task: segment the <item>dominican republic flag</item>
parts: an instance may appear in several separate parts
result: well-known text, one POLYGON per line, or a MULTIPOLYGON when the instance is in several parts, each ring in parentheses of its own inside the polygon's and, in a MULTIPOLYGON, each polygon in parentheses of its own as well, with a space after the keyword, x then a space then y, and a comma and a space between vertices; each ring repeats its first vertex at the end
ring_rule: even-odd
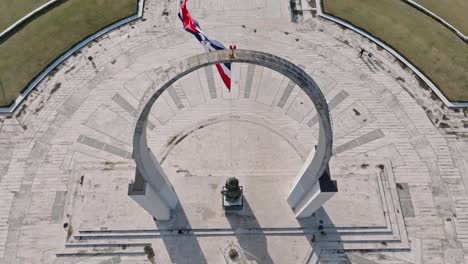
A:
MULTIPOLYGON (((208 39, 202 31, 197 21, 193 19, 187 9, 186 4, 187 0, 183 0, 180 11, 178 15, 182 22, 185 30, 193 34, 208 52, 218 50, 224 50, 226 49, 222 44, 217 41, 208 39)), ((223 63, 221 64, 215 64, 223 81, 229 92, 231 88, 231 63, 223 63)))

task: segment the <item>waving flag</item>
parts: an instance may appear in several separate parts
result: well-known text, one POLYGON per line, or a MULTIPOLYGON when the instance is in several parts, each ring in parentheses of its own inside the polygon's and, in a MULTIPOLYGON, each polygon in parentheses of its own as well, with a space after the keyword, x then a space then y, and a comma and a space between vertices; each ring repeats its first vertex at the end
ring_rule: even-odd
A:
MULTIPOLYGON (((192 18, 187 9, 186 4, 187 0, 184 0, 181 6, 181 9, 178 15, 182 22, 185 30, 193 34, 201 44, 202 44, 206 51, 225 50, 226 48, 222 44, 217 41, 208 39, 204 33, 202 32, 200 27, 197 21, 192 18)), ((223 63, 221 64, 216 64, 216 67, 226 87, 230 92, 231 86, 231 63, 223 63)))

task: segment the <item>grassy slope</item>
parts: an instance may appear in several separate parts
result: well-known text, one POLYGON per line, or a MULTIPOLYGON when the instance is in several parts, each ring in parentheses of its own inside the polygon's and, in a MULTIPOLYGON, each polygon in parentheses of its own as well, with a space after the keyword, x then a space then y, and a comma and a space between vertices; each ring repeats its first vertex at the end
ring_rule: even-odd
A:
POLYGON ((445 20, 461 31, 464 35, 468 35, 468 0, 445 0, 447 1, 439 0, 415 0, 420 4, 445 20))
POLYGON ((50 0, 0 0, 0 32, 1 32, 10 26, 23 17, 27 14, 43 4, 50 0))
POLYGON ((441 90, 450 101, 468 101, 468 45, 446 28, 415 9, 400 1, 394 0, 349 0, 345 1, 339 0, 324 0, 325 10, 326 12, 341 18, 365 30, 389 44, 406 57, 428 76, 441 90))
POLYGON ((0 45, 0 105, 6 105, 16 98, 20 91, 39 73, 56 58, 82 39, 109 24, 128 16, 135 14, 137 7, 137 0, 70 0, 47 13, 31 23, 0 45))

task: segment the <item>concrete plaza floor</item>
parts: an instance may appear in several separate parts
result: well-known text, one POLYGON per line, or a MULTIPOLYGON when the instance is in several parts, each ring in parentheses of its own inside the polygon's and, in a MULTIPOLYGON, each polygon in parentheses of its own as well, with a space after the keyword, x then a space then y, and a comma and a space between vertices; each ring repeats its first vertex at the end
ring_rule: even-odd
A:
POLYGON ((12 118, 0 118, 0 263, 369 263, 468 263, 468 199, 465 185, 468 181, 468 133, 466 111, 446 109, 405 69, 388 54, 355 34, 315 17, 292 24, 287 2, 278 0, 189 1, 189 8, 208 36, 225 44, 235 43, 238 48, 265 51, 287 59, 303 67, 316 81, 328 100, 333 121, 334 153, 330 166, 332 179, 337 180, 339 192, 310 218, 297 220, 285 201, 302 163, 317 142, 317 118, 311 101, 287 78, 262 67, 243 64, 232 64, 233 90, 228 94, 214 68, 203 68, 186 76, 171 87, 153 107, 148 128, 148 142, 172 182, 181 202, 170 222, 157 222, 126 195, 128 184, 134 179, 135 165, 131 158, 134 117, 142 96, 164 69, 171 63, 201 52, 202 48, 191 35, 183 31, 177 16, 177 2, 147 0, 144 21, 136 22, 106 36, 84 49, 64 64, 39 87, 12 118), (242 211, 225 213, 221 206, 220 189, 229 175, 238 177, 245 190, 246 204, 242 211), (235 262, 226 257, 229 248, 236 248, 240 255, 235 262), (357 57, 360 47, 372 52, 373 56, 357 57), (148 247, 153 248, 154 256, 149 255, 148 247))

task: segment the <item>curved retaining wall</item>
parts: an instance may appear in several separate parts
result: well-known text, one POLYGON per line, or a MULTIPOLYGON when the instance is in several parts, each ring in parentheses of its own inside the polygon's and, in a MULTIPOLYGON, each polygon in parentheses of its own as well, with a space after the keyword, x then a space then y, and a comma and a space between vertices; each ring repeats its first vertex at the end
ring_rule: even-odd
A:
MULTIPOLYGON (((66 60, 72 55, 79 50, 84 47, 91 42, 108 33, 120 27, 136 20, 142 18, 144 5, 145 0, 139 0, 138 5, 138 9, 137 14, 121 20, 99 31, 83 40, 74 46, 54 61, 38 75, 31 81, 27 87, 16 99, 9 107, 4 108, 0 108, 0 114, 6 115, 10 115, 14 113, 14 112, 23 101, 38 84, 58 66, 66 60)), ((36 9, 36 10, 32 12, 38 12, 42 10, 47 7, 47 6, 56 2, 56 0, 49 2, 42 6, 40 10, 36 9)), ((30 16, 35 14, 29 14, 30 16)))
POLYGON ((165 175, 159 163, 147 145, 146 128, 150 112, 153 105, 163 92, 179 79, 196 70, 213 64, 231 62, 255 64, 268 68, 288 77, 306 93, 313 103, 319 116, 319 135, 317 147, 309 154, 303 167, 300 171, 288 198, 289 205, 296 211, 302 211, 310 205, 312 187, 316 184, 327 168, 332 154, 332 130, 328 105, 324 96, 314 80, 300 68, 292 63, 274 55, 256 51, 246 50, 220 51, 205 53, 191 57, 185 61, 176 63, 162 73, 153 86, 146 91, 140 102, 137 114, 133 139, 133 157, 137 166, 137 170, 169 208, 174 208, 178 202, 170 182, 165 175))
POLYGON ((334 22, 347 28, 367 38, 375 43, 387 51, 395 57, 413 71, 420 79, 424 81, 446 106, 450 108, 468 108, 468 102, 452 102, 448 100, 445 96, 433 82, 427 77, 415 66, 403 56, 395 50, 386 44, 370 34, 360 29, 349 23, 334 16, 323 13, 322 9, 323 7, 323 0, 316 0, 317 6, 317 12, 319 16, 327 20, 334 22))
POLYGON ((409 68, 421 79, 422 79, 447 107, 452 108, 468 108, 468 102, 452 102, 448 100, 445 96, 430 79, 423 74, 420 70, 404 57, 395 50, 378 39, 374 37, 368 33, 358 28, 351 24, 333 16, 327 14, 321 13, 319 16, 334 22, 354 31, 355 32, 367 38, 383 48, 394 56, 409 68))
POLYGON ((50 6, 62 0, 51 0, 39 7, 29 13, 7 28, 2 32, 0 34, 0 39, 8 34, 12 31, 17 27, 19 26, 35 15, 44 10, 50 6))
POLYGON ((459 30, 454 26, 442 18, 423 6, 414 1, 410 0, 403 0, 403 1, 422 12, 429 16, 446 27, 453 32, 468 44, 468 37, 459 30))

